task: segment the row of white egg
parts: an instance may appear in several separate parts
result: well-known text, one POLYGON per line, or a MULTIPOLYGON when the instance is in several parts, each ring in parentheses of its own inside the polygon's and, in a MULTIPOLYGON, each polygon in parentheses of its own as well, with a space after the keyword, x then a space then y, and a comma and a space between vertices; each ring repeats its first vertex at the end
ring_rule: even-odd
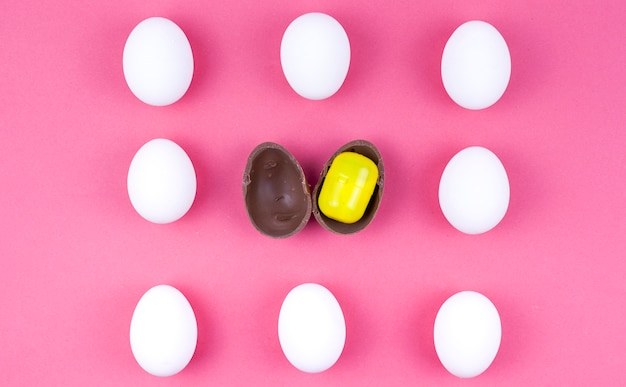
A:
MULTIPOLYGON (((472 146, 462 150, 449 161, 442 174, 439 187, 439 204, 446 219, 459 231, 469 234, 480 234, 492 229, 502 220, 508 208, 510 193, 509 181, 503 165, 496 155, 484 147, 472 146)), ((127 178, 128 194, 133 207, 146 220, 161 224, 174 222, 187 213, 195 200, 197 185, 194 167, 187 153, 178 145, 171 140, 159 138, 149 141, 138 150, 131 162, 127 178)))
MULTIPOLYGON (((197 345, 198 329, 194 312, 189 302, 180 291, 170 285, 158 285, 147 291, 140 299, 134 311, 130 326, 130 346, 135 359, 144 370, 156 376, 171 376, 183 370, 191 360, 197 345)), ((278 316, 278 339, 284 355, 292 365, 303 372, 316 373, 325 371, 336 363, 343 351, 346 339, 346 326, 343 312, 336 298, 328 289, 318 284, 306 283, 295 287, 286 295, 278 316)), ((433 338, 435 349, 441 363, 451 374, 463 378, 470 378, 480 375, 491 365, 499 349, 501 340, 501 322, 497 309, 487 297, 475 291, 463 291, 453 295, 442 304, 434 320, 433 338)))
MULTIPOLYGON (((149 105, 162 106, 174 103, 185 94, 191 83, 194 70, 194 61, 191 46, 182 29, 170 20, 160 17, 151 17, 139 23, 131 32, 124 47, 123 58, 123 70, 127 84, 136 97, 149 105)), ((474 20, 463 24, 454 31, 445 45, 441 61, 441 75, 444 88, 453 101, 465 108, 474 110, 487 108, 499 100, 507 88, 511 72, 511 59, 507 44, 497 29, 487 22, 474 20)), ((285 31, 281 42, 280 59, 285 78, 296 93, 307 99, 318 100, 328 98, 337 92, 344 82, 350 66, 351 52, 348 36, 341 24, 334 18, 324 13, 315 12, 302 15, 291 22, 285 31)))

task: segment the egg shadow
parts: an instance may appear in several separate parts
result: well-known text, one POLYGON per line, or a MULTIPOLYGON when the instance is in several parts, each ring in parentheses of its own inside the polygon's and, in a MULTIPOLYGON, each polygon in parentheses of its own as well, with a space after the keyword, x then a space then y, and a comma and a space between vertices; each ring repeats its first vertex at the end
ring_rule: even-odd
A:
POLYGON ((222 48, 219 45, 219 40, 209 38, 216 36, 216 32, 210 30, 211 24, 206 22, 206 20, 200 12, 183 12, 177 8, 166 12, 164 17, 168 18, 178 25, 184 32, 191 47, 194 65, 193 75, 191 83, 185 94, 180 100, 175 103, 177 107, 192 108, 197 108, 197 104, 201 104, 206 101, 211 99, 206 96, 213 90, 210 86, 214 70, 219 67, 218 61, 222 56, 218 54, 222 48))
POLYGON ((381 31, 374 31, 371 27, 374 21, 366 19, 368 14, 356 13, 346 10, 328 13, 339 22, 344 29, 348 37, 350 45, 350 63, 346 77, 337 93, 333 97, 333 103, 347 106, 363 97, 363 91, 378 78, 378 73, 384 66, 384 53, 387 47, 381 31))
MULTIPOLYGON (((490 372, 494 374, 507 375, 515 369, 517 364, 527 361, 527 355, 532 354, 531 348, 536 347, 536 343, 533 343, 532 334, 533 330, 529 328, 528 316, 535 315, 534 311, 525 310, 521 310, 519 305, 510 297, 500 297, 496 294, 488 296, 496 307, 501 321, 502 331, 501 343, 495 358, 486 372, 490 372)), ((528 305, 531 310, 537 306, 528 305)))
POLYGON ((367 304, 367 300, 360 300, 356 294, 340 284, 330 284, 329 288, 335 297, 341 307, 346 326, 346 339, 342 353, 335 366, 339 369, 344 367, 352 369, 360 367, 362 359, 372 352, 371 344, 372 342, 371 337, 376 334, 374 330, 367 328, 373 325, 368 323, 371 315, 362 306, 367 304))
POLYGON ((206 305, 211 305, 211 300, 207 292, 195 287, 190 287, 177 283, 171 284, 183 293, 189 302, 193 310, 196 319, 198 332, 196 348, 191 360, 185 369, 186 372, 205 372, 211 369, 211 365, 216 363, 215 360, 224 344, 219 340, 220 336, 217 334, 218 328, 216 322, 206 305))
POLYGON ((197 217, 204 217, 206 212, 209 211, 209 204, 212 200, 212 196, 214 192, 210 187, 209 183, 215 179, 209 166, 214 165, 209 156, 210 152, 206 152, 198 142, 193 140, 193 136, 186 136, 173 140, 183 148, 191 160, 196 177, 196 195, 189 211, 182 219, 191 220, 197 217))
POLYGON ((548 200, 547 196, 551 189, 546 185, 546 181, 542 179, 543 174, 540 173, 542 166, 531 156, 520 154, 515 144, 495 147, 494 151, 503 164, 507 174, 510 188, 510 199, 508 208, 501 222, 502 227, 519 230, 532 230, 535 226, 543 211, 547 211, 548 200))
POLYGON ((558 75, 559 69, 559 63, 555 58, 554 52, 559 50, 554 44, 554 39, 549 38, 552 34, 548 32, 544 24, 533 24, 534 20, 525 20, 523 25, 516 25, 516 19, 507 20, 500 23, 494 25, 505 39, 511 56, 511 77, 506 90, 501 99, 502 104, 507 104, 513 110, 525 109, 525 101, 534 104, 538 97, 537 93, 544 96, 546 87, 553 87, 554 77, 558 75))

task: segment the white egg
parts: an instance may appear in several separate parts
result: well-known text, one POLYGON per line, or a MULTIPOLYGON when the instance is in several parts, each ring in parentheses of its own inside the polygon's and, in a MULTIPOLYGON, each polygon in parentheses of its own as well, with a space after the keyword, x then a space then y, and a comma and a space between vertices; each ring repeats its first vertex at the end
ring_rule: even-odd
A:
POLYGON ((280 53, 282 68, 288 82, 295 92, 305 98, 313 100, 319 100, 327 98, 336 93, 342 85, 349 69, 351 52, 347 34, 339 22, 327 14, 315 12, 305 14, 295 19, 287 28, 282 39, 280 53))
POLYGON ((145 103, 156 106, 164 106, 174 103, 184 95, 189 87, 193 76, 194 64, 191 47, 185 34, 175 23, 168 19, 160 17, 151 17, 140 22, 131 32, 126 42, 123 53, 123 69, 126 82, 135 96, 145 103))
POLYGON ((293 366, 302 371, 310 373, 318 373, 326 370, 336 363, 343 350, 346 337, 346 328, 343 313, 337 300, 329 290, 319 284, 307 283, 298 286, 291 290, 284 300, 280 311, 278 323, 278 334, 281 347, 286 357, 293 366))
POLYGON ((147 291, 140 299, 133 313, 130 328, 130 343, 132 352, 136 360, 143 369, 154 376, 171 376, 183 370, 190 361, 195 351, 197 340, 197 322, 192 308, 188 301, 180 291, 170 285, 158 285, 147 291))
POLYGON ((463 291, 454 295, 444 302, 437 314, 434 325, 434 343, 437 354, 442 364, 451 374, 463 378, 469 378, 477 376, 485 371, 492 363, 499 349, 501 338, 501 321, 497 310, 491 301, 482 294, 472 291, 463 291))
POLYGON ((453 32, 446 44, 443 53, 441 64, 441 74, 444 87, 449 96, 459 105, 465 108, 475 110, 487 108, 500 99, 508 85, 511 72, 511 59, 508 47, 504 39, 497 29, 490 24, 483 21, 474 20, 464 23, 453 32))
POLYGON ((197 185, 195 171, 191 161, 183 149, 171 140, 159 138, 151 140, 139 149, 132 160, 128 172, 127 185, 130 201, 137 212, 148 221, 161 224, 173 222, 182 217, 190 208, 195 198, 197 185))
POLYGON ((478 146, 474 146, 462 150, 451 159, 446 166, 441 177, 439 188, 439 201, 441 209, 446 219, 459 231, 469 234, 478 234, 486 232, 496 226, 503 218, 508 208, 510 196, 509 181, 504 167, 496 155, 488 149, 478 146))

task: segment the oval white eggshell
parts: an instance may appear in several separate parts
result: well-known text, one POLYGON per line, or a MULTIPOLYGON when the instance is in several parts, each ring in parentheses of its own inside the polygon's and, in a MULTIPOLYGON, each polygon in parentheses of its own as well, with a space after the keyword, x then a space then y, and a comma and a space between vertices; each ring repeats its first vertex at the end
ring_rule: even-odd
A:
POLYGON ((343 313, 339 304, 331 292, 320 284, 306 283, 298 286, 291 290, 284 300, 280 311, 278 323, 278 334, 281 347, 286 357, 293 366, 304 372, 316 373, 324 371, 331 367, 339 359, 344 347, 346 336, 346 327, 343 313))
POLYGON ((193 76, 194 66, 193 56, 190 44, 186 36, 180 27, 170 20, 162 17, 151 17, 140 22, 132 31, 127 39, 123 53, 123 69, 126 82, 135 96, 145 103, 156 106, 163 106, 171 104, 177 101, 185 94, 189 87, 193 76))
POLYGON ((188 301, 180 291, 170 285, 158 285, 147 291, 140 299, 133 313, 130 328, 130 343, 132 352, 136 360, 143 369, 154 376, 171 376, 183 370, 190 361, 195 351, 197 340, 197 324, 194 312, 188 301))
POLYGON ((455 155, 447 164, 441 177, 439 188, 439 201, 442 212, 451 225, 460 231, 469 234, 478 234, 486 232, 496 226, 503 218, 508 208, 510 196, 510 189, 508 177, 504 167, 496 155, 485 147, 473 146, 464 149, 455 155))
POLYGON ((191 161, 183 149, 171 140, 160 138, 149 141, 138 150, 131 162, 128 173, 127 185, 130 201, 137 212, 148 221, 160 224, 174 222, 183 216, 190 208, 195 198, 197 185, 195 171, 191 161))
POLYGON ((335 18, 323 13, 315 12, 302 15, 294 20, 287 28, 282 39, 280 53, 282 69, 288 82, 295 92, 305 98, 313 100, 319 100, 327 98, 336 93, 342 85, 348 73, 351 53, 349 39, 341 24, 335 18))
POLYGON ((511 72, 511 59, 508 47, 504 39, 497 29, 487 22, 475 20, 464 23, 455 30, 448 40, 444 48, 441 64, 441 74, 444 87, 449 96, 459 105, 465 108, 475 110, 487 108, 499 100, 504 93, 509 83, 511 72))
POLYGON ((463 378, 469 378, 477 376, 484 372, 492 363, 499 349, 501 338, 501 321, 497 310, 491 301, 482 294, 472 291, 463 291, 454 295, 444 302, 437 314, 434 325, 434 343, 437 354, 442 364, 451 374, 463 378))

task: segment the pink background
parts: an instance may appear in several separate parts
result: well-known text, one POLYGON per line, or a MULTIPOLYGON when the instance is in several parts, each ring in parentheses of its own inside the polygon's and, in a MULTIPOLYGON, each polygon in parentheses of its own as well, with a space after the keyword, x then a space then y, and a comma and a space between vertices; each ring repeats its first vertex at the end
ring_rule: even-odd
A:
POLYGON ((626 247, 626 108, 626 3, 619 1, 321 1, 124 1, 84 3, 67 1, 4 2, 0 26, 0 260, 0 385, 112 385, 316 386, 497 385, 617 385, 626 383, 626 247), (259 142, 276 141, 291 150, 314 185, 325 161, 343 144, 357 138, 369 139, 380 148, 386 167, 385 192, 378 215, 370 226, 355 236, 332 235, 312 220, 300 234, 286 240, 272 240, 258 233, 248 221, 241 194, 241 178, 248 154, 259 142), (150 16, 167 16, 186 32, 194 52, 196 69, 190 91, 177 104, 159 108, 145 105, 130 93, 123 76, 121 62, 124 42, 136 23, 150 16), (484 19, 498 28, 508 43, 512 57, 512 77, 506 93, 497 104, 483 111, 468 111, 454 104, 444 92, 439 73, 440 56, 447 38, 458 25, 470 19, 484 19), (455 153, 469 145, 483 145, 498 154, 508 172, 511 185, 511 205, 505 218, 493 231, 474 237, 453 230, 438 208, 437 187, 444 166, 455 153), (279 66, 280 38, 291 19, 310 11, 324 11, 336 17, 348 32, 352 47, 352 65, 341 91, 326 101, 303 100, 290 89, 279 66), (156 378, 143 371, 133 359, 128 338, 130 320, 137 301, 148 288, 165 282, 177 287, 187 296, 196 313, 199 329, 198 349, 186 370, 171 378, 156 378), (277 336, 277 315, 287 291, 302 282, 318 282, 331 290, 342 306, 347 324, 347 341, 342 357, 329 371, 311 376, 294 369, 282 355, 277 336), (503 326, 502 346, 493 364, 481 377, 463 381, 447 373, 437 359, 431 339, 435 313, 448 296, 465 289, 483 292, 499 308, 503 326), (188 215, 170 225, 156 225, 143 220, 131 207, 126 190, 126 174, 133 155, 142 144, 155 137, 170 137, 187 151, 198 173, 198 196, 188 215))

